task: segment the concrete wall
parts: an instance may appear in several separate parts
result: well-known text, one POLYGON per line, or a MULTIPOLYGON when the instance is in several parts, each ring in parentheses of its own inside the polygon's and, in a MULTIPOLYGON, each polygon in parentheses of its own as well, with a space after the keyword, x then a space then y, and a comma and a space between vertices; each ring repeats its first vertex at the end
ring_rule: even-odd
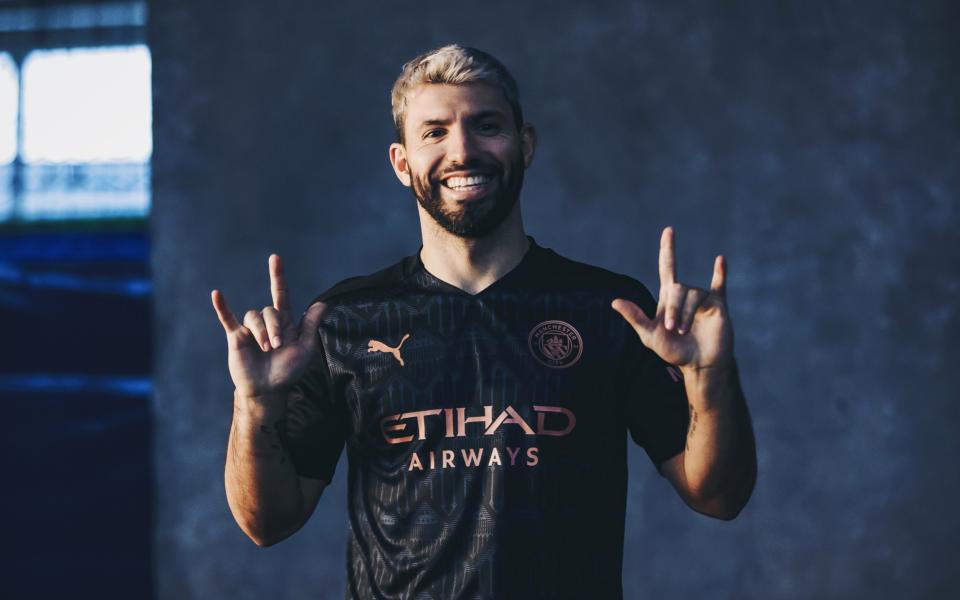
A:
POLYGON ((159 598, 339 598, 344 590, 344 464, 307 527, 278 546, 261 550, 248 541, 230 517, 221 480, 232 404, 224 339, 207 297, 211 288, 222 288, 237 311, 269 304, 266 256, 278 251, 287 262, 295 308, 345 276, 370 272, 416 250, 418 233, 414 201, 392 176, 385 151, 391 139, 388 90, 405 59, 451 40, 488 49, 516 72, 527 117, 540 127, 540 147, 522 196, 528 229, 540 242, 569 256, 634 275, 656 289, 657 237, 665 224, 676 226, 679 277, 687 283, 708 287, 713 256, 726 253, 736 348, 759 442, 760 478, 750 506, 732 524, 713 521, 687 510, 639 451, 633 451, 624 580, 626 597, 693 598, 949 597, 960 589, 951 571, 958 557, 958 407, 958 191, 960 187, 960 8, 949 0, 895 3, 619 2, 596 7, 567 2, 406 3, 202 2, 171 0, 150 5, 155 104, 153 263, 156 286, 156 571, 159 598))

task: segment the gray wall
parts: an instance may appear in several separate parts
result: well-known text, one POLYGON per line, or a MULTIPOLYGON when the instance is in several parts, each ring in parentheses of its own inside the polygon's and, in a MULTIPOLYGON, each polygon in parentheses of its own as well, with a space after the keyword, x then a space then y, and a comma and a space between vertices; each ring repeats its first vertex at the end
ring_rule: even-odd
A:
POLYGON ((624 579, 627 598, 851 598, 946 597, 960 588, 951 572, 958 561, 958 397, 958 191, 960 187, 960 11, 956 2, 623 2, 588 8, 571 2, 403 3, 244 2, 223 4, 173 0, 151 5, 155 108, 153 263, 156 286, 156 567, 159 598, 338 598, 344 589, 344 465, 306 528, 278 546, 261 550, 246 539, 229 515, 221 478, 232 403, 224 339, 209 303, 210 288, 222 288, 237 311, 269 303, 266 258, 273 251, 286 258, 296 308, 345 276, 371 272, 418 248, 415 203, 389 169, 386 150, 391 138, 388 90, 403 61, 424 50, 453 40, 489 50, 515 70, 528 118, 539 126, 540 146, 522 197, 528 229, 538 240, 568 256, 634 275, 656 290, 657 242, 663 225, 676 226, 680 280, 706 288, 714 255, 727 254, 736 348, 758 438, 760 477, 752 502, 734 523, 713 522, 686 509, 641 453, 633 450, 624 579))

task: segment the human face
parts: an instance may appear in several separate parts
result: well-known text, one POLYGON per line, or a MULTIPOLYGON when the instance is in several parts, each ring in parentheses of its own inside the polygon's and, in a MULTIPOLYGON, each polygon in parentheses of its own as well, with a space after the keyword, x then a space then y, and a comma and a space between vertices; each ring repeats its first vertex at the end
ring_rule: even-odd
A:
POLYGON ((407 110, 404 126, 404 143, 391 145, 391 161, 401 181, 411 188, 416 199, 433 220, 450 233, 465 238, 478 238, 488 234, 503 222, 515 207, 522 185, 524 171, 532 159, 534 140, 533 129, 529 125, 518 131, 509 104, 498 87, 486 83, 478 82, 463 85, 425 84, 413 89, 407 96, 407 110))

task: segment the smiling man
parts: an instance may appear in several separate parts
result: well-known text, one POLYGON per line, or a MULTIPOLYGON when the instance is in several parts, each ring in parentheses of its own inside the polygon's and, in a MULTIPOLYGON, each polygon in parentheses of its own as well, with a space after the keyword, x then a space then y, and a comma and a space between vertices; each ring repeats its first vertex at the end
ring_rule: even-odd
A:
POLYGON ((401 142, 391 145, 390 158, 402 183, 412 188, 421 208, 431 217, 421 221, 441 226, 448 233, 461 238, 478 239, 489 235, 514 211, 522 184, 524 171, 532 159, 534 144, 533 128, 528 125, 518 130, 509 107, 504 107, 503 92, 481 81, 457 85, 445 84, 422 85, 413 90, 399 90, 403 95, 394 101, 404 108, 412 107, 405 119, 415 124, 408 138, 401 130, 401 142), (467 131, 457 131, 458 126, 467 127, 467 131))
POLYGON ((476 49, 448 45, 407 62, 393 88, 392 103, 397 139, 388 152, 396 175, 417 199, 423 244, 419 251, 372 275, 348 279, 320 295, 298 322, 289 306, 286 278, 278 255, 268 259, 273 304, 236 319, 220 291, 212 291, 212 303, 227 334, 229 371, 236 389, 225 473, 227 499, 238 524, 258 546, 274 545, 296 531, 309 519, 346 446, 348 458, 347 598, 622 598, 622 559, 627 481, 627 437, 643 447, 653 464, 692 509, 717 518, 733 519, 747 502, 757 476, 754 438, 733 352, 733 334, 725 300, 726 264, 718 255, 708 290, 676 281, 672 228, 665 228, 660 243, 660 287, 657 299, 636 279, 564 258, 524 233, 519 194, 536 146, 535 129, 523 119, 515 81, 496 59, 476 49))

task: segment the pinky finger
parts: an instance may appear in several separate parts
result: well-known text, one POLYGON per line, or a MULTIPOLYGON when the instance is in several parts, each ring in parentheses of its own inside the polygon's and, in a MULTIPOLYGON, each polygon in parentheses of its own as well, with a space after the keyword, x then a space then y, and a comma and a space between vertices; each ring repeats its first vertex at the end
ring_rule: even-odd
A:
POLYGON ((715 260, 713 273, 711 282, 710 291, 723 298, 725 298, 726 292, 726 272, 727 270, 726 259, 724 255, 718 255, 715 260))
POLYGON ((217 289, 211 291, 211 299, 214 309, 217 314, 218 318, 226 333, 229 334, 237 330, 241 326, 227 304, 226 297, 217 289))

